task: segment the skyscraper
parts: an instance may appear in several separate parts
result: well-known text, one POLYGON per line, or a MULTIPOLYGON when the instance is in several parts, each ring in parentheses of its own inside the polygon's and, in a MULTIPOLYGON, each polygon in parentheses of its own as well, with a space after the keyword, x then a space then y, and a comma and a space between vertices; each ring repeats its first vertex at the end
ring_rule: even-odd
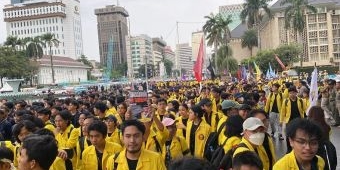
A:
MULTIPOLYGON (((80 6, 80 1, 76 0, 60 1, 62 0, 12 0, 10 5, 6 5, 3 10, 4 14, 4 21, 6 22, 7 36, 15 36, 20 38, 40 36, 47 33, 51 33, 55 34, 55 38, 60 42, 58 47, 52 47, 52 55, 70 57, 77 60, 83 53, 82 31, 81 27, 80 6)), ((44 54, 49 54, 49 49, 45 48, 44 50, 44 54)))
POLYGON ((182 72, 190 73, 188 74, 192 73, 193 69, 192 52, 192 47, 188 45, 190 44, 188 43, 185 43, 181 44, 177 44, 176 47, 176 55, 178 55, 179 64, 179 68, 182 73, 183 75, 184 73, 182 72))
POLYGON ((128 27, 127 18, 129 15, 127 11, 122 7, 113 5, 109 5, 104 8, 95 9, 95 15, 97 15, 98 41, 99 39, 100 64, 107 67, 108 45, 111 38, 113 39, 113 49, 112 68, 115 69, 119 65, 127 62, 126 43, 125 37, 128 35, 128 27))

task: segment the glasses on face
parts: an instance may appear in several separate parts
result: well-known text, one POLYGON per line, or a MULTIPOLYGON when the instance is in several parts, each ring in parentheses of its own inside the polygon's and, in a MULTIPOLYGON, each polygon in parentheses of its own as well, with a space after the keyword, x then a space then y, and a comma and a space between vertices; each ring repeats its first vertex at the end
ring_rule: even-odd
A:
POLYGON ((310 140, 300 139, 299 138, 297 139, 292 140, 294 141, 300 145, 304 147, 308 147, 306 146, 309 145, 309 147, 313 148, 317 148, 319 144, 319 141, 316 139, 312 139, 310 140))

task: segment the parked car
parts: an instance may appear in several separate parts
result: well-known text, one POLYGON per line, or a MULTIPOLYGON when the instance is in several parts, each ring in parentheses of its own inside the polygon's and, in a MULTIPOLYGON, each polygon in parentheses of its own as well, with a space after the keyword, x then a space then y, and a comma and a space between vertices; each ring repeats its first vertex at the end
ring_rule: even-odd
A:
POLYGON ((40 88, 42 89, 38 89, 34 90, 34 94, 35 96, 39 96, 45 94, 49 94, 47 93, 51 92, 51 89, 47 88, 40 88))
POLYGON ((59 94, 64 95, 68 94, 68 91, 64 88, 56 88, 58 89, 53 89, 54 94, 56 94, 61 95, 59 94))

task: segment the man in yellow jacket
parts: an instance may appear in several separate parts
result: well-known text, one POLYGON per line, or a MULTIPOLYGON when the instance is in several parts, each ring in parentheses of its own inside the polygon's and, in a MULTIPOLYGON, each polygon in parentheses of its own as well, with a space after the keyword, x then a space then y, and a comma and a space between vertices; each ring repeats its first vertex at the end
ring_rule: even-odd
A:
POLYGON ((82 155, 82 170, 104 170, 108 169, 106 167, 108 158, 116 153, 121 152, 122 148, 119 144, 108 142, 107 143, 105 139, 107 136, 107 127, 105 123, 101 121, 95 121, 88 127, 89 137, 92 144, 92 145, 85 149, 82 155))
POLYGON ((288 124, 287 129, 287 137, 288 135, 290 146, 294 149, 289 153, 282 158, 274 165, 273 170, 285 170, 306 169, 323 170, 325 165, 324 160, 320 157, 316 155, 318 151, 319 145, 322 135, 322 131, 319 126, 318 126, 313 122, 307 119, 302 119, 298 118, 293 120, 288 124))
POLYGON ((265 133, 266 129, 263 123, 259 118, 251 117, 250 117, 243 122, 243 137, 240 143, 244 145, 244 147, 241 145, 236 149, 233 155, 233 157, 239 153, 246 151, 251 151, 257 154, 260 158, 263 164, 264 170, 268 170, 270 169, 268 156, 267 156, 265 151, 262 145, 265 137, 265 133))
POLYGON ((166 170, 165 165, 163 160, 160 154, 142 148, 143 143, 144 141, 143 137, 145 132, 145 126, 140 121, 136 120, 127 120, 121 125, 123 136, 123 141, 125 148, 124 150, 110 157, 107 162, 107 170, 127 170, 131 169, 142 170, 166 170))
POLYGON ((269 117, 271 129, 272 138, 275 134, 277 131, 279 140, 284 140, 281 133, 282 132, 282 128, 279 121, 280 116, 280 112, 282 105, 283 97, 282 93, 279 92, 280 85, 276 83, 272 85, 272 92, 270 93, 266 102, 265 109, 266 112, 269 113, 269 117))

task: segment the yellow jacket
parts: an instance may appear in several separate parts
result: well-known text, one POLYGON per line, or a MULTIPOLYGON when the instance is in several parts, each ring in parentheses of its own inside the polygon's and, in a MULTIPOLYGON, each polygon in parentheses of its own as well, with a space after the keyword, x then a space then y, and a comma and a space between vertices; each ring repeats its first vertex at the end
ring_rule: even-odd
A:
MULTIPOLYGON (((288 98, 283 101, 283 105, 281 109, 280 120, 280 122, 287 123, 288 123, 289 120, 291 115, 291 102, 289 98, 288 98)), ((304 118, 304 114, 306 110, 306 106, 304 102, 301 98, 297 97, 297 102, 298 108, 301 118, 304 118)))
POLYGON ((106 115, 113 115, 117 114, 117 109, 116 111, 115 107, 113 107, 107 110, 106 111, 106 115))
POLYGON ((65 161, 59 157, 56 157, 56 158, 51 166, 49 170, 66 170, 65 161))
POLYGON ((285 99, 289 98, 289 93, 287 88, 286 88, 283 93, 283 99, 285 99))
MULTIPOLYGON (((137 165, 136 170, 166 170, 164 162, 160 154, 147 150, 143 149, 142 148, 141 152, 137 165)), ((115 162, 117 165, 116 170, 129 170, 129 169, 126 156, 126 150, 124 150, 120 152, 116 160, 114 160, 115 155, 112 156, 108 158, 107 163, 106 170, 112 170, 115 168, 114 167, 115 162)))
MULTIPOLYGON (((269 159, 267 155, 263 146, 259 146, 255 148, 253 147, 249 141, 244 138, 243 137, 240 143, 244 143, 247 147, 238 147, 235 151, 233 155, 233 157, 237 154, 246 151, 252 151, 257 153, 259 157, 263 164, 264 170, 269 170, 270 166, 269 161, 269 159)), ((273 155, 273 159, 275 162, 275 155, 273 155)))
POLYGON ((122 141, 121 139, 122 135, 118 128, 116 128, 114 132, 109 136, 109 134, 107 135, 106 140, 108 142, 113 142, 118 144, 122 146, 122 141))
MULTIPOLYGON (((194 157, 203 158, 205 145, 208 138, 211 132, 211 127, 206 123, 204 119, 203 118, 200 124, 195 133, 195 146, 194 157)), ((188 146, 189 149, 190 147, 190 136, 191 130, 193 123, 193 121, 189 121, 187 126, 186 135, 186 139, 188 146)))
MULTIPOLYGON (((274 103, 275 97, 274 93, 270 93, 266 102, 265 109, 265 110, 268 114, 272 109, 274 103)), ((283 98, 282 100, 283 96, 281 92, 281 94, 279 93, 277 93, 276 96, 276 101, 278 109, 279 113, 280 111, 282 106, 283 98)))
MULTIPOLYGON (((225 135, 225 129, 226 131, 225 124, 221 132, 218 137, 218 144, 221 145, 225 142, 223 141, 226 141, 227 137, 225 135)), ((227 121, 228 117, 224 115, 223 115, 221 119, 219 120, 218 125, 216 131, 218 132, 219 129, 222 125, 223 124, 227 121)))
POLYGON ((122 121, 126 119, 124 118, 122 118, 119 113, 117 113, 113 115, 117 118, 117 124, 120 125, 124 122, 122 121))
MULTIPOLYGON (((174 136, 171 142, 170 147, 170 153, 172 160, 181 158, 189 154, 190 154, 190 149, 189 151, 188 146, 186 142, 185 138, 184 138, 180 136, 174 136)), ((162 157, 164 161, 166 157, 166 147, 167 146, 163 145, 163 148, 162 157)))
MULTIPOLYGON (((186 134, 184 133, 183 129, 179 128, 179 127, 177 127, 176 136, 180 136, 186 138, 186 134)), ((177 124, 183 124, 184 125, 183 121, 183 117, 181 116, 176 118, 176 122, 177 126, 179 125, 177 124)), ((189 121, 189 120, 190 119, 186 120, 189 121)))
POLYGON ((15 167, 18 167, 18 160, 20 155, 20 151, 19 150, 20 146, 19 144, 17 145, 13 145, 11 141, 0 141, 0 147, 5 147, 11 150, 14 154, 14 158, 13 163, 15 167))
MULTIPOLYGON (((79 133, 80 133, 79 129, 77 129, 73 128, 73 125, 69 125, 63 133, 58 133, 55 137, 58 142, 58 148, 61 149, 72 149, 76 148, 77 143, 78 141, 79 133)), ((71 160, 72 162, 73 169, 76 169, 77 163, 77 159, 76 154, 75 152, 71 160)))
MULTIPOLYGON (((287 154, 279 160, 278 161, 273 167, 273 170, 297 170, 299 169, 294 152, 295 151, 292 151, 288 154, 287 154)), ((317 156, 316 155, 318 162, 317 161, 318 170, 323 170, 325 165, 325 163, 323 159, 321 157, 317 156)))
POLYGON ((45 122, 45 124, 44 128, 49 130, 53 132, 54 132, 55 128, 55 127, 51 122, 50 120, 49 120, 45 122))
POLYGON ((232 136, 234 137, 230 137, 229 140, 228 138, 224 146, 223 147, 223 148, 226 154, 230 149, 232 149, 238 145, 241 141, 241 138, 237 137, 238 136, 232 136))
POLYGON ((150 133, 147 140, 145 145, 144 148, 151 151, 158 152, 163 152, 162 147, 163 146, 165 145, 166 139, 167 139, 169 135, 169 132, 165 127, 163 131, 158 130, 158 128, 157 131, 155 131, 152 129, 150 129, 150 133), (155 139, 156 139, 160 147, 161 148, 158 148, 162 150, 158 151, 157 146, 155 139))
MULTIPOLYGON (((84 150, 83 155, 82 166, 82 170, 93 170, 97 169, 98 165, 98 162, 95 147, 93 146, 89 146, 88 148, 84 150)), ((108 158, 116 153, 120 152, 122 149, 122 147, 116 143, 106 142, 105 147, 103 153, 102 160, 102 170, 106 170, 106 169, 108 158)))
POLYGON ((88 140, 87 137, 81 137, 83 138, 79 138, 77 143, 76 150, 77 162, 76 169, 78 170, 82 170, 82 154, 87 147, 91 146, 91 144, 86 141, 88 140), (80 149, 82 148, 83 150, 80 149))
MULTIPOLYGON (((211 117, 211 125, 210 123, 211 128, 211 132, 215 132, 217 129, 217 125, 218 127, 219 119, 223 116, 221 116, 222 114, 218 112, 214 112, 214 111, 210 114, 212 114, 211 117)), ((204 115, 203 118, 206 122, 207 124, 207 119, 206 121, 204 115)))

